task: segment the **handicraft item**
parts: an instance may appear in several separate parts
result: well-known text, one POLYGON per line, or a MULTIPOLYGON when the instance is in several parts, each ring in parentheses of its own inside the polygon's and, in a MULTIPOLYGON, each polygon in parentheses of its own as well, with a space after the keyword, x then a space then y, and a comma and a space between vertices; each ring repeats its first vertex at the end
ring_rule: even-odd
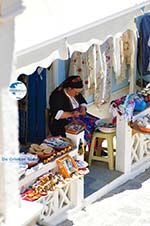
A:
POLYGON ((82 121, 76 121, 78 120, 74 121, 70 123, 66 126, 65 127, 66 132, 72 134, 78 134, 85 129, 86 126, 85 125, 82 121))
POLYGON ((73 158, 69 155, 68 155, 64 156, 64 157, 57 160, 56 161, 59 171, 64 178, 68 178, 72 176, 73 173, 77 172, 78 169, 77 164, 73 158))

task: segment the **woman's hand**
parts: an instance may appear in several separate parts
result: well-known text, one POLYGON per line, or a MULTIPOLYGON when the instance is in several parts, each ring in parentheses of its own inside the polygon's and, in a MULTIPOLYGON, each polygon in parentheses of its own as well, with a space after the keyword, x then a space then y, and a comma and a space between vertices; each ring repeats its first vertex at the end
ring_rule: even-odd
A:
POLYGON ((80 116, 82 114, 78 111, 74 111, 70 112, 63 112, 63 113, 60 118, 60 119, 64 119, 67 118, 65 119, 72 117, 72 118, 76 118, 80 116))
POLYGON ((80 116, 81 114, 81 113, 77 111, 73 111, 72 113, 72 117, 76 117, 75 118, 80 116))
POLYGON ((86 107, 82 106, 80 108, 80 115, 85 116, 86 114, 86 109, 87 111, 86 107))

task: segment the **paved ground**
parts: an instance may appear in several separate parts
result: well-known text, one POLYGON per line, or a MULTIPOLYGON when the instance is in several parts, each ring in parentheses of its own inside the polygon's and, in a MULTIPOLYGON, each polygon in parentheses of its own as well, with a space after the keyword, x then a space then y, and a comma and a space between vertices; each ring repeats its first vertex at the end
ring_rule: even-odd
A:
POLYGON ((106 185, 110 183, 110 182, 114 180, 122 174, 121 172, 114 170, 109 170, 108 167, 108 163, 99 161, 92 161, 92 165, 89 168, 90 172, 86 175, 85 174, 84 181, 84 196, 85 198, 90 195, 102 188, 106 185))
POLYGON ((132 180, 130 180, 121 186, 111 192, 99 200, 87 207, 83 210, 77 213, 72 216, 67 220, 62 223, 56 226, 150 226, 150 168, 132 180))

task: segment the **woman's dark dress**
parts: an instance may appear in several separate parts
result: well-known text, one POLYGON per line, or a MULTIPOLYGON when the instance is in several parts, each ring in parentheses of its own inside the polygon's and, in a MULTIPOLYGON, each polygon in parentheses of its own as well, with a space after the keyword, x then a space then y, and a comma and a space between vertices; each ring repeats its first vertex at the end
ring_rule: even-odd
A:
MULTIPOLYGON (((59 110, 63 110, 65 112, 69 112, 73 111, 73 107, 69 98, 61 88, 61 90, 57 89, 55 90, 54 90, 50 96, 49 100, 50 112, 49 129, 50 130, 52 135, 55 136, 61 135, 61 136, 65 137, 65 127, 68 123, 68 120, 66 119, 62 119, 56 120, 55 117, 57 113, 59 110)), ((80 94, 75 97, 75 98, 79 104, 80 105, 84 103, 87 104, 87 103, 82 94, 80 94)))

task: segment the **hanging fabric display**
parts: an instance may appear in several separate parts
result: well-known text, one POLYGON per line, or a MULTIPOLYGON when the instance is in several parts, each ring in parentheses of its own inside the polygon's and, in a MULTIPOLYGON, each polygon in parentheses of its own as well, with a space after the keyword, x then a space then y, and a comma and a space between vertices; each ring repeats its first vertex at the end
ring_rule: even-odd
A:
POLYGON ((150 33, 150 13, 147 13, 143 15, 136 18, 136 24, 138 31, 139 36, 138 39, 138 44, 137 61, 137 66, 138 72, 142 79, 144 79, 146 82, 146 77, 150 72, 150 47, 149 43, 150 33))
POLYGON ((141 31, 140 35, 142 40, 142 47, 141 45, 142 51, 142 71, 143 75, 145 75, 149 74, 148 70, 147 70, 148 68, 150 56, 150 48, 148 44, 148 42, 150 35, 150 14, 145 14, 142 19, 140 26, 140 33, 141 31))
POLYGON ((102 87, 104 76, 103 69, 102 58, 100 50, 100 46, 99 45, 95 45, 95 76, 96 74, 95 79, 95 86, 94 101, 97 107, 99 108, 101 105, 103 101, 102 91, 102 87))
POLYGON ((121 41, 121 37, 122 33, 117 33, 114 37, 113 42, 114 40, 114 69, 116 81, 117 84, 121 83, 124 79, 125 81, 124 72, 122 75, 121 70, 121 53, 123 53, 123 46, 121 41))
POLYGON ((72 57, 71 58, 69 72, 69 76, 72 75, 78 75, 82 78, 84 86, 83 89, 83 94, 87 99, 91 94, 92 96, 94 92, 95 82, 94 84, 95 73, 94 64, 95 64, 94 60, 95 48, 93 44, 87 51, 82 53, 77 51, 73 53, 72 57))
POLYGON ((28 131, 27 142, 34 143, 38 143, 42 142, 45 137, 45 131, 46 133, 45 124, 45 119, 46 99, 46 71, 45 69, 39 70, 41 69, 37 70, 36 70, 33 74, 29 76, 28 87, 28 131))
POLYGON ((86 65, 86 53, 82 53, 77 51, 75 52, 74 52, 71 58, 70 63, 69 72, 69 76, 74 75, 79 75, 82 79, 84 83, 83 92, 83 96, 85 93, 86 89, 88 89, 88 78, 85 63, 86 65))
POLYGON ((135 74, 135 64, 136 50, 137 44, 135 32, 132 30, 128 29, 127 31, 123 33, 122 37, 123 47, 123 64, 122 71, 123 69, 122 73, 127 73, 128 68, 129 66, 129 78, 134 76, 135 74))
MULTIPOLYGON (((150 71, 150 55, 149 57, 149 62, 148 69, 146 70, 150 71)), ((148 43, 149 49, 150 47, 150 35, 149 38, 148 43)))
POLYGON ((102 64, 101 69, 102 67, 102 72, 103 76, 101 76, 101 80, 99 90, 100 91, 99 96, 99 105, 104 103, 110 100, 110 98, 112 91, 112 82, 113 64, 113 54, 114 50, 113 43, 113 38, 114 37, 110 36, 100 45, 100 49, 102 60, 102 64))
POLYGON ((94 90, 93 89, 95 85, 95 71, 96 63, 95 65, 96 60, 95 55, 95 45, 93 44, 88 50, 86 54, 86 64, 87 70, 88 80, 87 85, 89 90, 90 88, 90 92, 92 95, 94 90))
POLYGON ((93 44, 88 50, 88 51, 83 53, 79 52, 74 52, 71 58, 70 64, 69 75, 78 75, 82 78, 84 85, 83 91, 83 95, 87 98, 91 95, 94 95, 94 101, 98 108, 99 107, 104 103, 108 101, 109 101, 111 94, 111 82, 112 78, 113 56, 113 39, 112 37, 108 37, 108 39, 100 46, 96 44, 93 44))
POLYGON ((116 82, 118 84, 127 79, 128 75, 130 76, 128 77, 133 77, 135 73, 135 66, 136 48, 136 36, 134 31, 129 29, 128 30, 121 34, 122 33, 118 33, 114 38, 114 67, 116 82))

